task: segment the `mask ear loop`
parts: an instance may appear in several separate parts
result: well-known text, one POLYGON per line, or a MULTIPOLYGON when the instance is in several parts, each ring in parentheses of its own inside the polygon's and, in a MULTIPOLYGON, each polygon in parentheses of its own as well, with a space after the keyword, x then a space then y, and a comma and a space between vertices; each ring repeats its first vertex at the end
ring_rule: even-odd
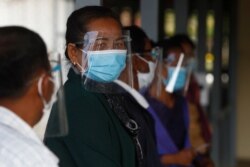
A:
POLYGON ((136 56, 140 59, 146 63, 150 66, 151 63, 155 63, 153 61, 149 61, 144 58, 140 56, 139 57, 139 53, 135 53, 135 57, 136 56))
POLYGON ((38 83, 38 93, 43 103, 43 106, 46 110, 47 106, 46 108, 47 104, 47 103, 43 96, 42 89, 42 82, 45 75, 44 74, 39 78, 38 83))
POLYGON ((85 71, 81 65, 77 62, 72 63, 76 66, 78 66, 80 69, 81 74, 82 73, 85 72, 85 71))
MULTIPOLYGON (((44 74, 39 78, 38 83, 38 93, 41 98, 41 101, 42 99, 44 109, 46 109, 46 110, 50 108, 51 107, 48 102, 47 103, 43 95, 42 90, 42 82, 45 76, 45 74, 44 74)), ((55 89, 55 83, 53 79, 51 78, 48 79, 54 84, 54 88, 52 89, 55 89)), ((54 93, 54 90, 53 91, 54 93)))
MULTIPOLYGON (((84 73, 86 70, 81 66, 83 65, 80 65, 77 61, 73 61, 71 62, 75 68, 75 70, 77 70, 81 72, 79 73, 84 73), (79 68, 78 70, 76 67, 76 66, 79 68), (80 69, 81 70, 79 70, 79 69, 80 69)), ((78 49, 87 55, 87 52, 85 50, 78 48, 78 49)), ((69 45, 77 47, 73 44, 69 44, 69 45)))
POLYGON ((145 58, 141 57, 139 53, 135 53, 134 55, 138 57, 140 59, 146 63, 148 63, 148 62, 145 58))
MULTIPOLYGON (((136 56, 141 60, 148 64, 148 66, 151 66, 149 64, 149 60, 148 62, 145 58, 141 57, 139 53, 134 53, 135 57, 136 56)), ((137 70, 137 73, 141 73, 141 72, 137 70)), ((151 67, 149 67, 149 68, 150 68, 151 67)))
MULTIPOLYGON (((85 70, 82 65, 81 65, 76 61, 75 60, 72 64, 75 66, 76 66, 80 69, 80 73, 84 74, 82 73, 86 72, 86 68, 85 70)), ((86 54, 87 56, 87 52, 85 50, 81 49, 78 49, 84 53, 82 54, 86 54)), ((86 66, 86 63, 85 64, 86 66)))

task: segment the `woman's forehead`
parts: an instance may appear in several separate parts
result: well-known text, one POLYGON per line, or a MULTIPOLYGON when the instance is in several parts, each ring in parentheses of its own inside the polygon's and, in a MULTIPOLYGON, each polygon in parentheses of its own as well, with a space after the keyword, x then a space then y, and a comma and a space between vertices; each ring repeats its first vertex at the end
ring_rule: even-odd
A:
POLYGON ((98 31, 98 36, 101 37, 120 37, 122 34, 121 26, 120 25, 115 19, 109 18, 100 18, 102 19, 97 19, 90 22, 87 27, 88 29, 88 31, 98 31))

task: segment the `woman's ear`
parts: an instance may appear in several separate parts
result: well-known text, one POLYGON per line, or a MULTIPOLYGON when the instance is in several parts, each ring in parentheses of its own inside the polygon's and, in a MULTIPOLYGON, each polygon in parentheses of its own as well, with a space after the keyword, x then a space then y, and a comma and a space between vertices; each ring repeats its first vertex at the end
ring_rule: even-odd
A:
POLYGON ((67 53, 71 62, 71 63, 75 65, 75 63, 78 63, 79 59, 78 61, 79 57, 78 59, 79 49, 74 45, 76 44, 70 43, 67 45, 67 53))

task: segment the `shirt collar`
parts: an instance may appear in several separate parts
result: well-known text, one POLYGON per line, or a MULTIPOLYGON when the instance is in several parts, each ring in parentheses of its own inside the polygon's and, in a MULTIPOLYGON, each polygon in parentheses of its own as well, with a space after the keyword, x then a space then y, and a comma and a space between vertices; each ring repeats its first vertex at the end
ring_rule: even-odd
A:
POLYGON ((147 109, 149 107, 149 103, 146 100, 138 91, 131 87, 129 85, 124 82, 119 80, 117 80, 113 81, 123 88, 134 97, 137 102, 145 109, 147 109))
POLYGON ((40 139, 38 137, 29 125, 13 112, 7 108, 0 106, 0 124, 3 124, 14 129, 25 136, 34 140, 38 142, 39 143, 41 143, 40 139))

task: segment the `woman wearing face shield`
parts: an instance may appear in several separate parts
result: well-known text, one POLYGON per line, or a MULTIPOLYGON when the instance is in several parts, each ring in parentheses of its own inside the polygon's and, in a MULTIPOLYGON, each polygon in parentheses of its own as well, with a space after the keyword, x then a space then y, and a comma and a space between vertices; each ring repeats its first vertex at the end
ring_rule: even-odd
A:
MULTIPOLYGON (((138 77, 137 72, 141 72, 142 75, 148 73, 150 69, 146 60, 142 58, 137 54, 143 53, 148 54, 147 56, 152 59, 152 64, 154 64, 151 56, 150 55, 152 47, 148 38, 144 32, 138 27, 134 26, 130 26, 128 27, 124 27, 123 30, 129 30, 131 39, 132 63, 131 61, 132 66, 132 70, 133 76, 132 74, 133 81, 132 79, 133 84, 132 85, 127 82, 128 76, 126 72, 122 74, 118 81, 115 81, 121 88, 125 90, 123 94, 117 96, 122 96, 124 100, 120 101, 116 100, 116 104, 123 107, 131 117, 137 122, 139 126, 138 139, 141 145, 143 157, 142 161, 141 166, 148 167, 159 167, 161 166, 157 151, 155 136, 154 125, 154 121, 148 110, 149 105, 145 99, 138 91, 139 87, 138 86, 143 84, 138 84, 138 77)), ((114 94, 112 98, 114 100, 114 94)), ((116 98, 120 99, 119 97, 116 98)))
MULTIPOLYGON (((126 61, 130 58, 126 57, 128 51, 125 46, 124 37, 122 37, 121 26, 120 22, 110 9, 98 6, 88 6, 75 11, 70 15, 67 21, 66 39, 67 47, 65 53, 72 66, 68 74, 68 79, 64 85, 67 111, 69 128, 69 133, 67 137, 45 138, 45 144, 60 158, 60 167, 77 167, 88 166, 101 167, 105 166, 110 167, 135 167, 138 155, 138 146, 140 144, 135 136, 137 124, 125 112, 121 114, 113 109, 119 107, 111 100, 110 96, 120 90, 112 82, 119 77, 120 73, 125 69, 126 61), (130 121, 127 125, 123 124, 129 119, 130 121)), ((58 109, 53 108, 51 116, 58 109)), ((53 117, 49 117, 49 122, 53 122, 53 117)))
POLYGON ((145 32, 140 28, 136 26, 128 26, 123 28, 124 30, 128 30, 130 31, 130 35, 132 39, 131 43, 132 55, 133 71, 134 83, 133 87, 137 90, 139 90, 143 88, 148 87, 151 82, 152 82, 154 75, 155 68, 156 66, 155 59, 152 55, 152 51, 153 47, 151 40, 150 40, 145 32))
MULTIPOLYGON (((134 88, 143 92, 148 89, 157 87, 157 90, 153 90, 155 97, 159 97, 161 93, 162 76, 157 75, 156 75, 154 79, 154 75, 156 66, 157 66, 157 71, 156 73, 160 71, 160 68, 162 60, 162 50, 159 48, 155 48, 150 51, 147 44, 150 44, 148 39, 145 33, 139 28, 134 26, 126 27, 124 28, 128 30, 129 28, 132 40, 133 62, 134 83, 134 88), (136 81, 139 83, 137 88, 136 85, 136 81), (155 82, 151 84, 153 78, 155 82)), ((132 93, 136 99, 138 103, 140 103, 142 107, 146 109, 150 114, 153 117, 155 125, 154 124, 156 140, 158 151, 163 161, 164 156, 164 161, 163 165, 173 164, 178 161, 180 161, 181 157, 185 160, 187 154, 183 153, 182 152, 183 156, 179 155, 169 155, 168 150, 174 149, 168 144, 171 142, 169 138, 168 133, 165 128, 163 123, 160 119, 155 110, 148 101, 144 98, 137 94, 133 91, 132 93), (170 159, 166 163, 166 158, 170 159)), ((181 86, 176 85, 177 88, 181 86)), ((189 159, 185 161, 190 161, 189 159)), ((166 76, 165 73, 163 76, 166 76)), ((180 48, 180 46, 177 47, 180 48)), ((175 64, 176 66, 176 61, 175 64)))
POLYGON ((193 160, 195 156, 195 152, 191 147, 188 135, 188 131, 189 121, 187 104, 185 99, 178 93, 184 88, 186 75, 185 69, 182 65, 183 61, 183 57, 182 50, 180 46, 170 41, 165 41, 159 45, 164 48, 163 58, 158 64, 156 70, 156 74, 154 79, 151 85, 146 89, 142 91, 148 102, 155 112, 154 113, 158 123, 161 125, 160 128, 156 129, 156 133, 158 152, 160 156, 162 164, 168 166, 174 167, 187 166, 191 166, 193 160), (172 80, 174 80, 170 78, 175 78, 174 85, 172 80))

